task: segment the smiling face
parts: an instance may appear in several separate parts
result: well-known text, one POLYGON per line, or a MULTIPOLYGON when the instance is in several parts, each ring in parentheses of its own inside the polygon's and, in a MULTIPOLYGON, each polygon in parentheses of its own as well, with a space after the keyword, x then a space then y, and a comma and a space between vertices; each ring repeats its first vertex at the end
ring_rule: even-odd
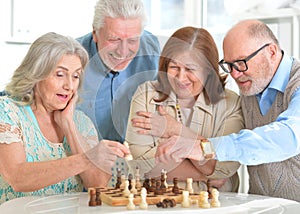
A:
POLYGON ((79 57, 75 55, 64 55, 58 63, 55 68, 50 74, 48 78, 37 83, 34 89, 36 104, 38 106, 42 106, 47 112, 51 112, 56 110, 60 110, 65 108, 72 97, 77 91, 80 82, 79 78, 82 73, 82 67, 81 62, 79 57))
POLYGON ((206 78, 203 71, 199 64, 199 60, 197 60, 195 56, 189 52, 184 52, 170 61, 167 68, 168 79, 171 86, 173 90, 177 95, 178 98, 185 99, 187 98, 196 99, 198 95, 202 92, 204 83, 206 78))
POLYGON ((105 18, 105 24, 98 31, 94 30, 93 33, 93 38, 97 45, 98 51, 103 62, 111 69, 115 71, 120 71, 125 69, 136 55, 139 49, 140 43, 140 38, 142 31, 142 27, 141 20, 137 18, 133 19, 113 18, 105 18))

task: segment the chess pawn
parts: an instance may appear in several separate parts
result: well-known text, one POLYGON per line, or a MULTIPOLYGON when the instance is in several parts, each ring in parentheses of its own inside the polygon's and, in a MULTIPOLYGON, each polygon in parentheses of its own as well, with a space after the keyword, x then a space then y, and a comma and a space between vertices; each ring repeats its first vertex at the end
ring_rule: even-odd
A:
POLYGON ((215 188, 213 188, 211 193, 212 195, 211 206, 214 207, 219 207, 221 206, 220 202, 218 198, 219 198, 219 191, 215 188))
POLYGON ((191 178, 187 178, 186 185, 186 190, 189 191, 190 194, 193 194, 194 193, 193 186, 192 187, 193 183, 193 179, 191 178))
POLYGON ((210 205, 208 201, 208 192, 206 191, 201 191, 199 196, 199 200, 198 205, 200 208, 210 208, 210 205))
POLYGON ((125 186, 126 176, 125 175, 121 175, 121 180, 120 189, 123 190, 124 190, 125 186))
POLYGON ((190 191, 184 191, 186 190, 182 191, 182 204, 181 202, 182 207, 186 208, 190 207, 189 192, 190 191))
POLYGON ((175 195, 180 193, 180 191, 178 185, 178 178, 173 178, 173 182, 174 186, 173 185, 172 191, 175 195))
POLYGON ((129 187, 129 181, 127 180, 125 180, 125 184, 124 187, 125 185, 123 192, 122 191, 123 195, 124 197, 125 195, 125 197, 130 195, 131 193, 128 187, 129 187))
POLYGON ((136 181, 137 180, 133 179, 131 181, 131 190, 130 190, 132 194, 137 194, 138 190, 137 192, 136 185, 136 181))
POLYGON ((131 193, 130 195, 129 193, 128 200, 127 209, 130 210, 134 210, 135 209, 135 205, 133 201, 134 197, 135 196, 131 193))
POLYGON ((139 204, 140 209, 144 209, 144 210, 148 208, 148 205, 146 199, 147 195, 147 191, 146 188, 142 187, 141 192, 141 199, 140 206, 139 204))
POLYGON ((139 168, 140 167, 136 166, 136 171, 135 175, 136 183, 136 189, 139 190, 141 189, 142 185, 140 181, 140 173, 139 168))
POLYGON ((97 206, 96 193, 96 189, 94 188, 90 188, 88 189, 89 191, 90 198, 89 202, 89 206, 97 206))

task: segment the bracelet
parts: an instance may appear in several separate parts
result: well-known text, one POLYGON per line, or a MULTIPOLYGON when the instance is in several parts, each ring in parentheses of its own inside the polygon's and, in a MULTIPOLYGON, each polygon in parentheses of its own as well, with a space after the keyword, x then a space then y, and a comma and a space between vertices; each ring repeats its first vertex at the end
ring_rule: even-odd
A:
POLYGON ((206 160, 213 159, 215 156, 215 152, 212 144, 209 140, 208 142, 208 139, 201 139, 200 144, 201 148, 203 152, 203 155, 206 160))

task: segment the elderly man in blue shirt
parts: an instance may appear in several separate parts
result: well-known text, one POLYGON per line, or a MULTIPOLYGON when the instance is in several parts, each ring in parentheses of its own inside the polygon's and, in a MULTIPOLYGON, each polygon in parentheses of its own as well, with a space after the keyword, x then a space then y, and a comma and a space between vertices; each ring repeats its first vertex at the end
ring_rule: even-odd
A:
POLYGON ((191 152, 183 148, 192 147, 190 144, 200 143, 201 149, 193 152, 199 161, 206 162, 205 157, 211 157, 215 149, 215 158, 221 161, 236 161, 248 165, 249 179, 249 193, 280 197, 300 201, 299 189, 300 185, 300 92, 300 61, 289 56, 281 50, 277 39, 267 25, 257 20, 244 20, 232 27, 226 35, 223 42, 224 59, 219 62, 224 71, 231 74, 240 89, 242 110, 244 116, 246 129, 241 130, 240 132, 221 137, 205 139, 205 136, 200 136, 183 126, 179 126, 176 122, 171 120, 167 113, 161 110, 159 116, 138 112, 139 115, 146 115, 142 118, 136 118, 133 125, 140 128, 139 133, 165 136, 168 140, 158 146, 156 154, 157 162, 162 163, 166 160, 175 162, 186 156, 181 152, 191 152), (154 129, 154 122, 164 119, 168 121, 160 124, 169 124, 166 128, 154 129), (175 132, 180 133, 175 137, 170 137, 175 132), (156 133, 155 130, 163 130, 163 133, 156 133), (193 141, 186 140, 187 138, 198 139, 193 141), (180 131, 175 131, 175 127, 179 127, 180 131))
POLYGON ((89 53, 90 61, 87 67, 83 84, 83 89, 80 96, 83 100, 77 107, 85 112, 93 121, 98 131, 99 140, 104 139, 114 140, 123 143, 126 130, 131 98, 138 85, 148 80, 156 79, 157 74, 158 60, 160 52, 160 47, 158 39, 152 34, 144 29, 146 22, 146 15, 142 1, 138 0, 120 0, 116 1, 100 0, 96 3, 93 24, 93 32, 77 39, 89 53))

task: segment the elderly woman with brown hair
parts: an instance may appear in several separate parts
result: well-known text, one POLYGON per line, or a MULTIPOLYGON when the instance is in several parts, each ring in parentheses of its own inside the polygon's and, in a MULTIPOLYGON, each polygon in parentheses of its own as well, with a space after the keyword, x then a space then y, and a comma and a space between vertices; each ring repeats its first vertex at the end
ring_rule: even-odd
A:
POLYGON ((202 152, 197 136, 214 137, 237 132, 245 126, 241 113, 239 95, 225 88, 225 83, 227 76, 219 73, 219 60, 217 47, 211 35, 204 28, 184 27, 175 32, 167 41, 162 51, 159 63, 159 77, 157 81, 149 81, 139 86, 132 100, 126 139, 135 160, 130 163, 131 167, 139 166, 143 173, 148 173, 152 176, 158 176, 160 170, 167 169, 169 181, 176 177, 180 181, 185 182, 187 178, 193 178, 195 188, 199 190, 206 188, 208 183, 212 186, 217 187, 222 191, 237 191, 239 183, 237 171, 240 165, 238 162, 219 162, 215 160, 202 161, 202 152), (164 147, 166 163, 155 163, 155 157, 158 147, 164 147), (167 145, 164 141, 173 136, 180 136, 185 137, 184 141, 179 140, 172 145, 167 145), (176 162, 169 161, 176 159, 176 162))

